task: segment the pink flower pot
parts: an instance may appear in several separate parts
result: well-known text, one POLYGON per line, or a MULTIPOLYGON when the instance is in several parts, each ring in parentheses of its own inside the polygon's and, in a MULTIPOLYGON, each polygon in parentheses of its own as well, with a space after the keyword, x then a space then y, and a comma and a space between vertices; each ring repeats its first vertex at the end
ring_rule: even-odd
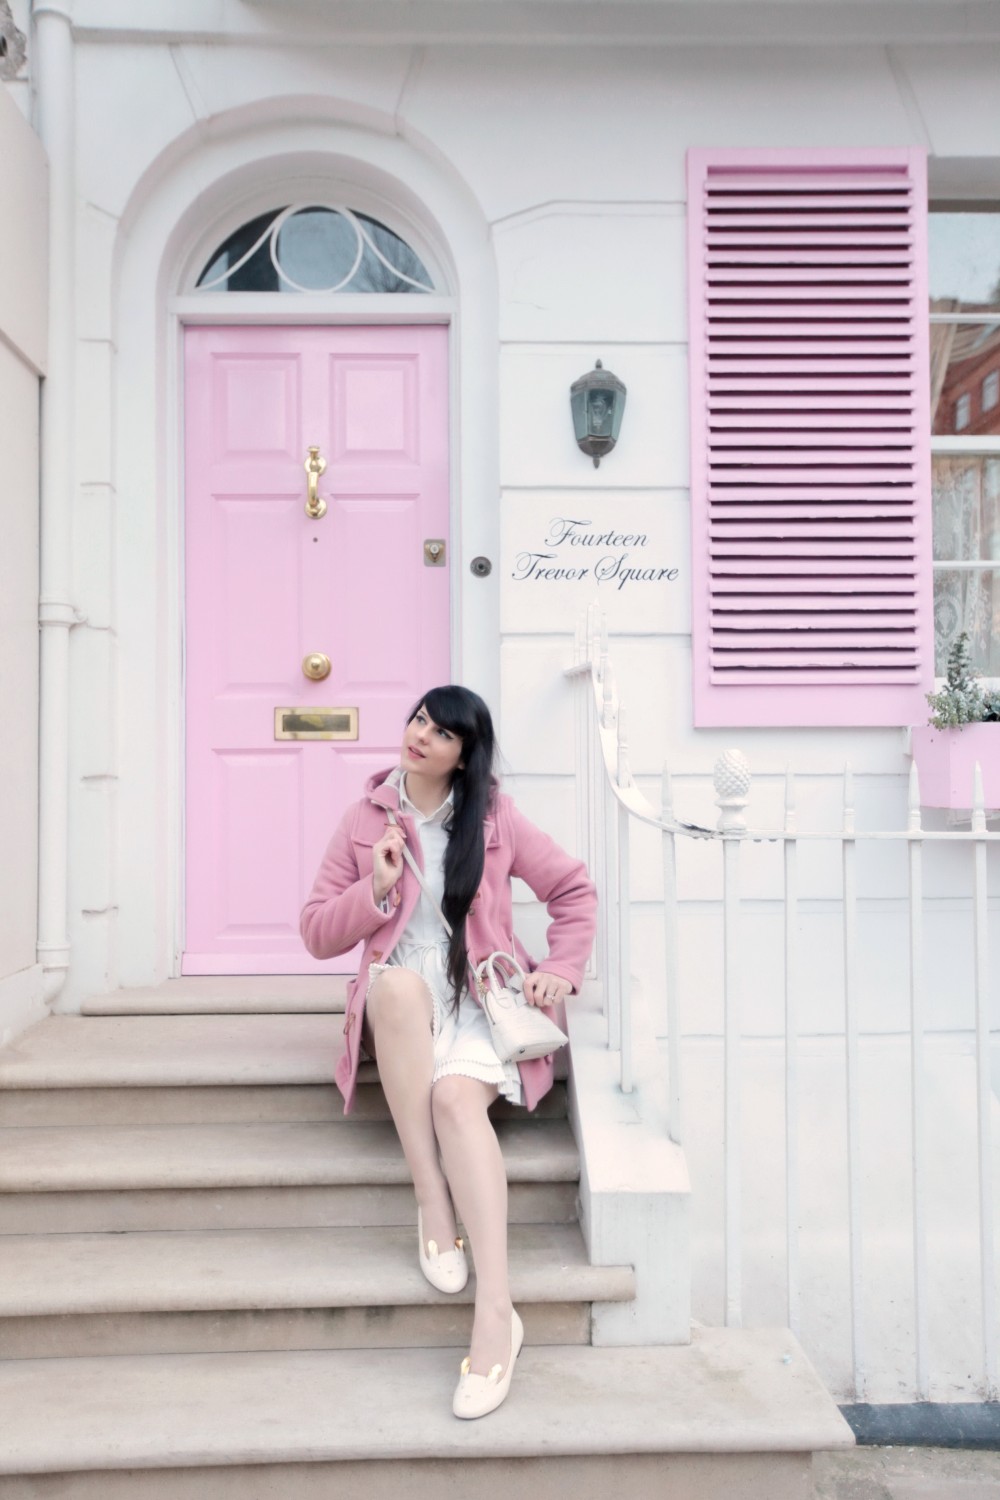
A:
POLYGON ((982 771, 985 807, 1000 808, 1000 722, 967 724, 960 729, 938 730, 928 725, 912 729, 912 755, 918 769, 921 805, 929 807, 960 809, 971 808, 973 802, 974 768, 977 761, 982 771))

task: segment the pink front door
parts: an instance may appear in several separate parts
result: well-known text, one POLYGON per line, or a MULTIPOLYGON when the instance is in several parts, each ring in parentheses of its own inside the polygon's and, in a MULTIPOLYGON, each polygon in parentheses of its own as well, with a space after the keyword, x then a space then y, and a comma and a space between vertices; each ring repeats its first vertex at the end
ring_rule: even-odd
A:
POLYGON ((407 711, 426 688, 450 680, 449 646, 447 329, 439 327, 266 328, 193 327, 186 332, 186 922, 184 974, 350 972, 352 956, 319 964, 305 953, 298 934, 298 914, 332 829, 371 771, 394 764, 407 711), (305 459, 312 444, 328 464, 317 486, 327 514, 308 516, 305 459), (329 658, 329 674, 317 681, 306 674, 311 656, 329 658), (318 729, 357 737, 318 740, 284 737, 318 729), (426 564, 426 541, 444 543, 443 563, 426 564))

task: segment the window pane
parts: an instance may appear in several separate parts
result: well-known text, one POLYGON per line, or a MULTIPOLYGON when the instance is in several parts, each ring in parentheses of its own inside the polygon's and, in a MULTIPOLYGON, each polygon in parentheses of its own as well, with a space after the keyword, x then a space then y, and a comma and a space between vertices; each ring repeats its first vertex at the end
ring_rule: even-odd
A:
MULTIPOLYGON (((1000 457, 936 455, 933 460, 933 550, 935 562, 1000 560, 1000 457)), ((1000 676, 1000 567, 977 570, 960 570, 936 566, 934 572, 935 672, 944 676, 948 653, 955 638, 963 630, 969 633, 973 664, 983 675, 1000 676)))
POLYGON ((929 218, 929 267, 931 311, 985 311, 992 308, 1000 309, 1000 212, 944 212, 932 211, 929 218))
POLYGON ((309 206, 298 209, 278 223, 286 209, 275 209, 243 225, 217 249, 199 277, 198 286, 217 291, 342 291, 352 293, 421 293, 433 290, 432 279, 415 251, 402 238, 375 219, 355 211, 309 206))
POLYGON ((935 561, 968 561, 1000 559, 1000 457, 936 455, 933 460, 933 553, 935 561))
POLYGON ((963 630, 968 633, 972 666, 984 676, 1000 677, 1000 569, 965 571, 942 569, 934 572, 935 672, 942 677, 946 674, 948 654, 957 635, 963 630))
POLYGON ((988 323, 950 323, 932 322, 930 332, 932 433, 944 435, 960 433, 967 436, 1000 434, 1000 404, 985 399, 1000 380, 1000 321, 988 323))
POLYGON ((362 213, 356 215, 365 229, 368 241, 360 266, 347 289, 354 292, 391 293, 416 293, 433 291, 434 284, 430 274, 414 250, 388 227, 362 213))
POLYGON ((281 210, 273 210, 244 224, 225 241, 214 254, 199 278, 198 285, 216 282, 229 273, 213 290, 271 292, 279 290, 279 280, 277 272, 270 260, 265 244, 243 264, 238 265, 266 231, 281 210))
POLYGON ((277 257, 283 270, 292 281, 311 290, 321 290, 343 279, 350 271, 358 251, 358 239, 353 225, 341 215, 307 210, 288 217, 276 236, 277 257))

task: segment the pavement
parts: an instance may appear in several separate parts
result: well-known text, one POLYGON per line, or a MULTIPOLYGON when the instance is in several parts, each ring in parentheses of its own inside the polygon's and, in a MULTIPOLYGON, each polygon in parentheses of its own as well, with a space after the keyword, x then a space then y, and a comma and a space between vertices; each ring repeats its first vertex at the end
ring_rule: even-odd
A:
POLYGON ((917 1447, 865 1447, 820 1454, 814 1456, 814 1500, 1000 1500, 1000 1452, 917 1447))

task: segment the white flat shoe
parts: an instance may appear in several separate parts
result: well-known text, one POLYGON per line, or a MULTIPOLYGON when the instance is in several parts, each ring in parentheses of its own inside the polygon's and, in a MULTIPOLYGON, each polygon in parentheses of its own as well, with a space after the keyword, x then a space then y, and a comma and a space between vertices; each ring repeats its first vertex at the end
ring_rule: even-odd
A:
POLYGON ((493 1366, 486 1376, 471 1373, 469 1357, 462 1361, 460 1378, 453 1398, 453 1412, 455 1416, 464 1419, 478 1418, 491 1412, 501 1405, 509 1391, 514 1365, 522 1347, 523 1339, 523 1324, 516 1311, 512 1311, 510 1356, 505 1370, 498 1364, 493 1366))
POLYGON ((463 1240, 458 1236, 455 1240, 453 1249, 439 1253, 436 1240, 424 1241, 421 1213, 418 1207, 418 1244, 420 1269, 430 1284, 440 1291, 451 1294, 461 1291, 467 1283, 469 1271, 463 1240))

